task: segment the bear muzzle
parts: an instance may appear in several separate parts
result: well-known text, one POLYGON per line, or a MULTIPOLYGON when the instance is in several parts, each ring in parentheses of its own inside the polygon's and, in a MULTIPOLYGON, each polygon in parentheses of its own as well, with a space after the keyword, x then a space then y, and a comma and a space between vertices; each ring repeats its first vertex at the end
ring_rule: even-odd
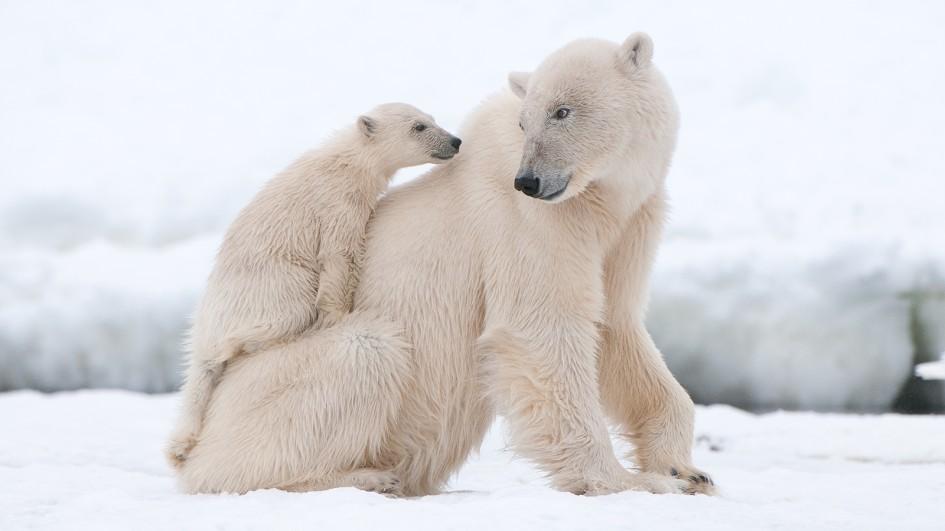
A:
POLYGON ((560 175, 556 175, 548 177, 538 177, 531 168, 521 168, 514 180, 514 186, 516 190, 521 192, 530 197, 550 201, 560 196, 566 189, 570 180, 570 176, 564 177, 560 175))

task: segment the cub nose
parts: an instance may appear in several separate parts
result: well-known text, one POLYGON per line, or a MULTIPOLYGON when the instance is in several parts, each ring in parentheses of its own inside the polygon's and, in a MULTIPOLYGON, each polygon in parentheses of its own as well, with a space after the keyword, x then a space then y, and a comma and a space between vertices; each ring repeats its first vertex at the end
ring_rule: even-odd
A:
POLYGON ((540 187, 540 179, 535 177, 532 171, 528 170, 515 178, 514 183, 515 189, 530 197, 534 197, 538 195, 540 187))
POLYGON ((462 142, 460 138, 456 137, 452 137, 450 141, 450 144, 454 149, 459 150, 460 146, 462 142))

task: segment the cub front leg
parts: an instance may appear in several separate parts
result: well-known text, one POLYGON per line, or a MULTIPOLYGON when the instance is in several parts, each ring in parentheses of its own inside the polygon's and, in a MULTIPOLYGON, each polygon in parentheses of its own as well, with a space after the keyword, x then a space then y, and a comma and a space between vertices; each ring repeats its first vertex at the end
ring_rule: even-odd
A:
POLYGON ((549 475, 555 488, 578 494, 603 494, 627 490, 636 490, 663 493, 681 492, 684 483, 671 478, 647 473, 631 473, 624 468, 615 457, 599 401, 595 371, 594 337, 580 342, 581 331, 571 331, 553 345, 532 345, 508 329, 493 329, 479 338, 478 347, 483 356, 497 409, 507 416, 513 450, 532 460, 549 475))
POLYGON ((320 261, 322 267, 319 274, 319 284, 315 302, 318 327, 324 327, 330 326, 341 320, 341 318, 351 312, 353 294, 358 274, 358 263, 355 253, 346 252, 326 255, 320 261))

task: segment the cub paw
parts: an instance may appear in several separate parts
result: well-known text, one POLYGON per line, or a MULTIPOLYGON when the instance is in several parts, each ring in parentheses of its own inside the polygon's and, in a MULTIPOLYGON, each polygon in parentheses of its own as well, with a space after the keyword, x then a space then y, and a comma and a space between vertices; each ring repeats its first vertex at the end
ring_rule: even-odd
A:
POLYGON ((315 329, 324 329, 329 328, 339 323, 349 312, 327 310, 323 310, 319 312, 315 322, 315 329))

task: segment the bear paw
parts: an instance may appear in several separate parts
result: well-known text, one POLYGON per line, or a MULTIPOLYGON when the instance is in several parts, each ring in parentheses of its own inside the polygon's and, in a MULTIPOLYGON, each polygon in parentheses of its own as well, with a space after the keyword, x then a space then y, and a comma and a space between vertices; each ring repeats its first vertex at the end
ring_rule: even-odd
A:
POLYGON ((577 494, 592 496, 608 494, 625 491, 649 492, 655 494, 677 494, 686 493, 687 483, 682 480, 662 475, 644 472, 634 473, 626 471, 618 477, 610 480, 590 479, 585 479, 577 484, 565 486, 561 489, 577 494))
POLYGON ((678 479, 684 481, 686 485, 683 491, 687 494, 696 494, 715 495, 717 491, 715 484, 711 477, 704 472, 691 466, 682 466, 678 467, 670 467, 667 472, 670 476, 678 479))
POLYGON ((687 483, 677 478, 670 477, 644 472, 632 474, 631 479, 627 483, 626 490, 648 492, 656 494, 672 494, 687 493, 687 483))
POLYGON ((381 494, 392 497, 399 497, 403 496, 403 488, 400 479, 393 472, 369 469, 365 469, 352 474, 352 483, 358 489, 381 494))
POLYGON ((192 450, 196 445, 196 438, 192 436, 173 437, 165 450, 165 456, 168 462, 173 468, 178 469, 182 468, 192 450))

